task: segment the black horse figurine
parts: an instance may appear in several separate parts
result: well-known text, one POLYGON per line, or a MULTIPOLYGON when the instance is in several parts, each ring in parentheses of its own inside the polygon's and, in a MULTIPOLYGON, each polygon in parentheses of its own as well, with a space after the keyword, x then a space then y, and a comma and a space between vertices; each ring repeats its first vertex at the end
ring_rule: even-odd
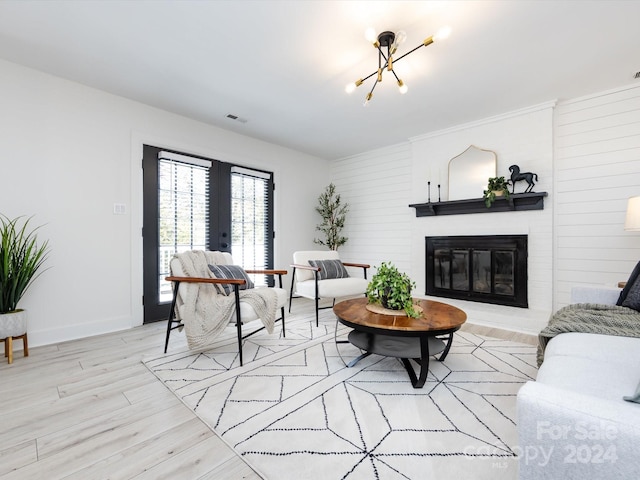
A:
POLYGON ((528 184, 527 188, 525 189, 524 193, 530 193, 535 185, 534 180, 538 181, 538 177, 536 173, 527 172, 521 173, 519 165, 513 165, 509 167, 511 174, 512 193, 515 193, 515 183, 518 181, 525 180, 528 184))

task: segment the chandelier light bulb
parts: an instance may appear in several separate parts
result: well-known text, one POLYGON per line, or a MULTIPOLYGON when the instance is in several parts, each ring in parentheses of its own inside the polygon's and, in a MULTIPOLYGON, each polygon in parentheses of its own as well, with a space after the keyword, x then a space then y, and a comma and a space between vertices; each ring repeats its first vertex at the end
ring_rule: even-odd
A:
POLYGON ((449 37, 451 33, 452 30, 450 26, 445 26, 438 31, 434 37, 433 37, 435 41, 440 41, 445 39, 449 37))
POLYGON ((371 43, 375 43, 377 40, 377 35, 375 29, 371 27, 368 27, 365 32, 365 39, 371 43))
POLYGON ((407 93, 408 89, 407 85, 400 79, 399 79, 397 83, 398 83, 399 89, 400 94, 404 94, 403 95, 407 93))
POLYGON ((399 31, 395 34, 395 38, 391 49, 393 54, 395 52, 400 45, 406 40, 407 36, 405 32, 403 31, 399 31))
POLYGON ((346 93, 350 94, 351 93, 358 87, 363 84, 363 79, 359 79, 354 82, 352 82, 346 85, 345 89, 346 93))

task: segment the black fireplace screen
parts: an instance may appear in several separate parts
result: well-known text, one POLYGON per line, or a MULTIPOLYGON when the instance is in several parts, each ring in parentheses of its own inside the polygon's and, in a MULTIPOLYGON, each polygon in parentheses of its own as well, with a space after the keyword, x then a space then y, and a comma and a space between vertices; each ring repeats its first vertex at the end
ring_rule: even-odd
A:
POLYGON ((493 236, 462 236, 426 237, 426 294, 436 296, 527 308, 527 235, 495 235, 493 236))

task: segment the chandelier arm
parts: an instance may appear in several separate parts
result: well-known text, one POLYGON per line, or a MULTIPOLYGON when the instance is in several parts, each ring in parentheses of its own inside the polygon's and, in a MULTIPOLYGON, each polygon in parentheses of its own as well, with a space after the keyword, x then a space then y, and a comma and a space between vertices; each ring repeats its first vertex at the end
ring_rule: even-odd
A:
POLYGON ((378 70, 375 70, 375 71, 368 75, 369 76, 364 77, 361 79, 363 83, 370 78, 375 75, 377 75, 378 70))
POLYGON ((380 54, 379 57, 379 68, 385 69, 387 67, 388 63, 388 59, 383 52, 379 46, 378 49, 380 54), (385 63, 384 66, 381 66, 380 57, 381 56, 385 59, 385 63))
POLYGON ((420 44, 411 50, 407 52, 401 56, 395 59, 394 62, 397 62, 408 55, 412 53, 418 49, 426 45, 422 44, 420 44))
MULTIPOLYGON (((383 68, 383 70, 386 69, 386 68, 388 64, 388 60, 387 58, 381 50, 380 53, 381 53, 383 58, 385 58, 385 64, 383 68)), ((398 82, 400 80, 393 69, 390 70, 398 82)), ((396 62, 400 59, 397 59, 393 61, 396 62)), ((373 75, 377 72, 374 72, 374 73, 370 75, 373 75)), ((420 47, 416 47, 416 49, 418 48, 420 47)))
POLYGON ((379 82, 375 81, 377 82, 374 82, 372 87, 369 93, 369 95, 372 95, 374 90, 379 82))
MULTIPOLYGON (((391 72, 392 74, 393 72, 393 76, 397 78, 395 79, 399 82, 400 80, 396 74, 396 72, 392 67, 391 72)), ((396 61, 398 60, 394 60, 394 62, 396 61)))

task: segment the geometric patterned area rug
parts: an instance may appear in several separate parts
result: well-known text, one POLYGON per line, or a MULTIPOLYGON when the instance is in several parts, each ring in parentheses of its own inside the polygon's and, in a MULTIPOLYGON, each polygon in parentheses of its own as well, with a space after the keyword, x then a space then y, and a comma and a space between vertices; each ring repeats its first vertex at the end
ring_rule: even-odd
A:
MULTIPOLYGON (((224 336, 205 351, 180 351, 144 360, 145 365, 265 479, 421 479, 434 478, 517 479, 516 393, 525 381, 534 379, 536 374, 536 347, 463 332, 456 332, 451 350, 443 363, 430 358, 428 379, 422 389, 414 389, 402 364, 398 359, 372 355, 347 369, 340 356, 347 362, 361 353, 349 344, 336 344, 334 338, 335 318, 330 310, 321 314, 322 324, 316 328, 313 315, 288 315, 286 338, 262 332, 248 339, 244 347, 245 363, 241 368, 237 360, 237 346, 233 335, 224 336)), ((337 338, 344 339, 348 330, 340 325, 337 338)))

